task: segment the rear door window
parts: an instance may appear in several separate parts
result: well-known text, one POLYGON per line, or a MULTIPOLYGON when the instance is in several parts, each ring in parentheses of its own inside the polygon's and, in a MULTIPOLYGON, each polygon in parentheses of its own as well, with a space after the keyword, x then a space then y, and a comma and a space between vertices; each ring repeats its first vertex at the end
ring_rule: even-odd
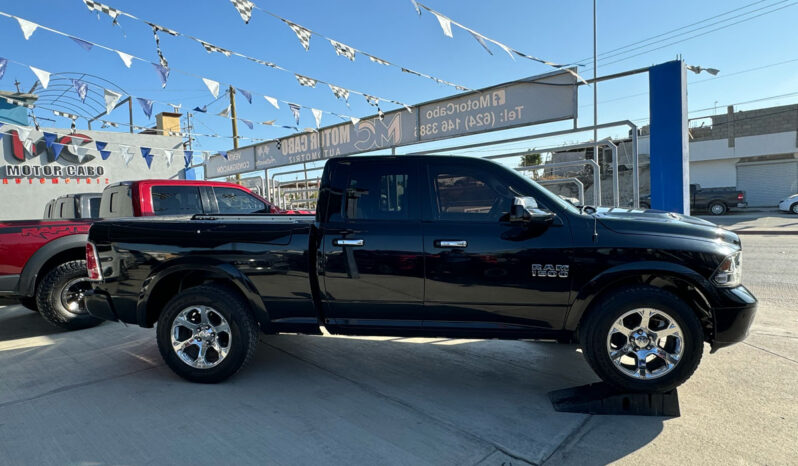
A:
POLYGON ((349 221, 370 220, 405 220, 418 218, 418 214, 412 190, 416 181, 415 164, 409 163, 363 163, 352 166, 349 179, 345 189, 344 216, 349 221))
POLYGON ((151 193, 154 215, 190 215, 203 213, 202 203, 198 186, 152 186, 151 193))
POLYGON ((101 198, 97 197, 89 199, 90 214, 90 218, 98 218, 99 216, 100 206, 101 202, 101 198))
POLYGON ((266 204, 255 197, 251 194, 241 189, 229 187, 213 187, 214 196, 217 202, 219 213, 228 214, 270 213, 270 210, 266 204))

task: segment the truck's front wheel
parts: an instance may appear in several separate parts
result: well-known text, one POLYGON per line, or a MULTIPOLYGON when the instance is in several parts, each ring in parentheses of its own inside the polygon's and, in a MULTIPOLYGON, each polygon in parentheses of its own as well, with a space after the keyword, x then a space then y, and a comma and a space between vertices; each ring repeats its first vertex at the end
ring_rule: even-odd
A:
POLYGON ((224 286, 204 285, 189 289, 177 295, 168 302, 157 323, 157 339, 159 350, 165 362, 178 375, 193 382, 214 383, 223 381, 241 369, 254 355, 258 338, 258 326, 249 309, 249 304, 236 292, 224 286))
POLYGON ((41 315, 49 322, 61 328, 69 330, 76 330, 92 327, 100 324, 102 320, 92 317, 87 313, 83 297, 85 292, 91 288, 87 272, 85 260, 74 260, 59 265, 48 272, 36 288, 36 304, 41 315))
POLYGON ((686 381, 693 373, 699 364, 703 350, 703 332, 699 319, 689 306, 673 294, 654 287, 641 286, 622 290, 605 298, 588 315, 580 330, 580 342, 587 361, 602 380, 620 389, 630 391, 659 392, 669 391, 686 381))

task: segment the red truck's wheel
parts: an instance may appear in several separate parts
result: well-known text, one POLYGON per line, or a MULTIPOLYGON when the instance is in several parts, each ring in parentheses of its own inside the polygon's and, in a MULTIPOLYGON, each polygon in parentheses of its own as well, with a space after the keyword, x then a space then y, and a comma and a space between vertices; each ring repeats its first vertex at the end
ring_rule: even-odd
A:
POLYGON ((159 350, 164 360, 173 371, 187 380, 204 383, 217 383, 229 378, 244 366, 254 355, 258 338, 258 326, 249 309, 249 304, 239 293, 226 287, 217 285, 203 285, 181 292, 168 302, 159 318, 157 328, 157 339, 159 350))
POLYGON ((36 301, 40 314, 50 323, 61 328, 69 330, 76 330, 92 327, 100 324, 102 320, 92 317, 87 313, 83 299, 83 293, 91 287, 88 277, 85 260, 76 260, 61 264, 48 272, 36 288, 36 301))

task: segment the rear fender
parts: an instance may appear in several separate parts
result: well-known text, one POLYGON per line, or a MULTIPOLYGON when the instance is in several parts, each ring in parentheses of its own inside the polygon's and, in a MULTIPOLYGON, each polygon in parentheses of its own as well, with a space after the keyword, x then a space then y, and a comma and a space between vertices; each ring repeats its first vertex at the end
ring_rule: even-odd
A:
POLYGON ((683 265, 668 262, 654 261, 643 261, 619 265, 609 269, 596 276, 580 289, 566 318, 565 328, 572 331, 577 329, 582 318, 596 298, 614 288, 636 283, 641 284, 651 283, 655 285, 662 281, 675 284, 682 287, 687 286, 694 288, 700 296, 702 302, 696 311, 700 312, 702 320, 711 323, 711 307, 716 295, 714 288, 709 281, 697 272, 683 265))
POLYGON ((160 310, 175 293, 181 291, 187 281, 189 287, 208 281, 212 281, 228 284, 240 292, 249 303, 254 316, 263 329, 269 325, 269 316, 264 304, 258 292, 248 277, 231 264, 205 257, 199 258, 183 258, 163 264, 152 271, 149 277, 143 282, 137 305, 137 315, 138 325, 145 327, 152 327, 157 320, 160 310), (158 296, 161 291, 170 293, 166 296, 158 296))

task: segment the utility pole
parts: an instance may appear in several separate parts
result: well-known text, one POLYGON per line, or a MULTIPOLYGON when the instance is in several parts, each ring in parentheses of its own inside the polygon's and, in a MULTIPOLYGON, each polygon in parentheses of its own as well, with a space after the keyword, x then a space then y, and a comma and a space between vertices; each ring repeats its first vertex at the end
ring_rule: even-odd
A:
POLYGON ((192 150, 192 133, 191 116, 192 116, 191 112, 187 112, 186 117, 187 121, 186 125, 186 129, 188 134, 188 140, 187 142, 188 150, 192 150))
MULTIPOLYGON (((235 102, 235 91, 232 85, 230 85, 229 88, 230 105, 231 111, 232 131, 233 135, 233 145, 234 149, 238 149, 238 139, 237 122, 237 118, 235 102)), ((236 182, 240 184, 241 177, 240 174, 236 174, 236 182)))
MULTIPOLYGON (((594 126, 593 133, 593 141, 597 143, 598 139, 597 134, 598 117, 597 98, 597 0, 593 0, 593 105, 593 122, 594 126)), ((600 166, 598 151, 598 144, 593 145, 593 153, 594 161, 600 166)), ((593 199, 596 206, 601 206, 601 199, 593 199)))

